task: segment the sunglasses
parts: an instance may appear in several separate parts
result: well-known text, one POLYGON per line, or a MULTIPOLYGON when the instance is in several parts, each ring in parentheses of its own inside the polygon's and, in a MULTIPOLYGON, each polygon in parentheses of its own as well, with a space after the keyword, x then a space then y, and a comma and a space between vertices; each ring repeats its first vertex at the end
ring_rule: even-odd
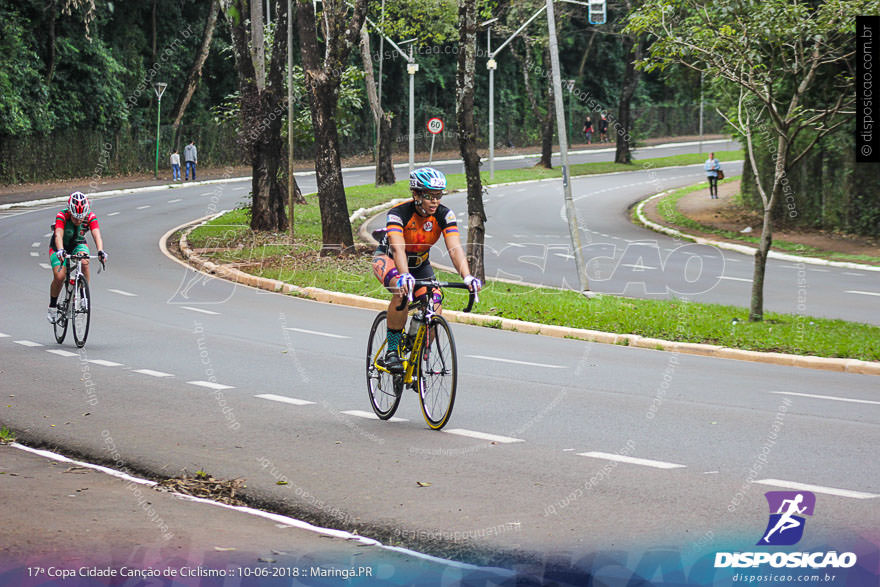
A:
POLYGON ((436 201, 440 201, 443 195, 442 193, 436 193, 432 194, 427 192, 420 192, 420 197, 426 200, 436 201))

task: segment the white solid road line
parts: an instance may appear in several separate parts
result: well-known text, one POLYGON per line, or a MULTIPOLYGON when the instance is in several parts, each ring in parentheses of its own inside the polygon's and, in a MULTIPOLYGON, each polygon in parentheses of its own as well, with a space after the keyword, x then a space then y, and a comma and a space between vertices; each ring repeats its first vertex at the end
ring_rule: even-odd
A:
POLYGON ((255 397, 272 401, 291 404, 300 406, 309 405, 315 404, 315 402, 294 398, 272 394, 258 394, 260 395, 255 395, 255 397))
POLYGON ((173 375, 168 373, 147 369, 138 369, 133 372, 155 377, 173 377, 173 375))
POLYGON ((511 443, 524 442, 524 440, 515 438, 498 435, 490 434, 463 429, 448 429, 442 431, 446 433, 494 442, 503 443, 511 443))
POLYGON ((79 355, 73 352, 57 349, 50 349, 45 351, 59 356, 66 357, 75 357, 79 355))
POLYGON ((208 310, 186 306, 180 306, 184 309, 200 313, 211 315, 219 315, 219 313, 208 310))
POLYGON ((108 289, 108 291, 114 293, 125 296, 133 297, 137 297, 137 294, 132 293, 117 289, 108 289))
POLYGON ((328 333, 297 328, 291 327, 287 327, 284 329, 302 333, 323 336, 332 338, 343 339, 347 339, 351 337, 346 336, 328 333))
POLYGON ((663 469, 685 468, 685 465, 654 460, 631 457, 609 453, 590 451, 591 452, 577 453, 579 456, 583 456, 632 464, 646 466, 663 469))
POLYGON ((855 290, 846 290, 845 293, 864 295, 875 296, 880 296, 880 292, 871 292, 855 290))
POLYGON ((880 405, 880 401, 864 400, 848 398, 844 398, 832 396, 809 394, 793 392, 774 391, 770 393, 776 394, 796 396, 819 399, 823 399, 846 402, 880 405))
MULTIPOLYGON (((341 411, 340 413, 363 418, 370 419, 379 419, 375 413, 358 410, 350 410, 346 411, 341 411)), ((406 422, 409 420, 407 419, 395 417, 391 417, 388 421, 393 422, 406 422)))
POLYGON ((197 381, 188 381, 187 383, 192 385, 204 387, 212 389, 217 390, 233 389, 235 387, 207 381, 195 380, 197 381))
POLYGON ((775 479, 765 479, 754 481, 754 483, 767 485, 802 491, 807 491, 857 499, 868 499, 880 497, 880 495, 857 491, 806 484, 775 479))
POLYGON ((121 366, 122 364, 110 361, 94 359, 91 359, 86 362, 102 366, 111 367, 121 366))
POLYGON ((17 340, 12 342, 23 346, 30 347, 40 347, 44 346, 43 344, 28 340, 17 340))
POLYGON ((477 355, 465 355, 470 358, 472 358, 507 363, 538 367, 560 369, 566 368, 565 366, 522 361, 502 358, 477 355))

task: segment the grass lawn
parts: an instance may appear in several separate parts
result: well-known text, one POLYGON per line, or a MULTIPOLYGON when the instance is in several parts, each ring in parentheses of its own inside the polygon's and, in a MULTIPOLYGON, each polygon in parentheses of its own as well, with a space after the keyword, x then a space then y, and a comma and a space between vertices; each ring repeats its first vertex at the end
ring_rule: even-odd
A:
MULTIPOLYGON (((805 316, 766 313, 764 322, 748 323, 748 308, 679 301, 655 301, 602 295, 590 300, 575 292, 490 282, 480 295, 480 302, 474 311, 480 314, 555 325, 631 334, 676 341, 716 344, 741 349, 833 357, 846 357, 874 361, 880 360, 880 327, 805 316)), ((307 205, 296 207, 296 244, 289 245, 286 234, 254 233, 248 228, 247 210, 234 210, 194 230, 188 238, 193 248, 224 248, 202 254, 215 262, 244 263, 240 268, 251 273, 305 287, 309 286, 383 299, 391 297, 372 276, 369 250, 341 258, 317 256, 321 243, 320 217, 315 197, 309 196, 307 205)), ((385 203, 391 199, 408 197, 408 184, 401 181, 394 185, 380 188, 371 185, 348 188, 346 192, 350 211, 385 203)), ((650 160, 625 167, 603 163, 575 166, 579 173, 606 173, 613 169, 635 169, 702 162, 702 154, 650 160)), ((496 183, 514 181, 518 178, 539 179, 546 172, 546 177, 559 176, 558 170, 522 170, 496 171, 496 183)), ((454 290, 447 293, 445 307, 459 309, 466 304, 466 294, 454 290)), ((464 185, 463 174, 447 176, 452 190, 464 185)), ((452 280, 454 276, 440 272, 441 278, 452 280)), ((736 158, 736 152, 725 156, 736 158)))

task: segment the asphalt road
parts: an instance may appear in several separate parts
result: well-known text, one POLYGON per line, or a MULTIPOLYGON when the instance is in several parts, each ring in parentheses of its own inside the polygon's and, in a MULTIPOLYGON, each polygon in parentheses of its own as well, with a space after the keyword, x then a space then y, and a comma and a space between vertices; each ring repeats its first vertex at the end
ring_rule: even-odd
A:
POLYGON ((430 432, 421 419, 415 395, 408 391, 395 422, 371 419, 363 375, 365 342, 374 312, 304 301, 206 278, 161 255, 156 244, 161 234, 184 221, 235 205, 247 193, 245 184, 187 187, 96 200, 112 264, 109 272, 93 277, 93 323, 87 346, 78 353, 70 342, 57 346, 44 317, 49 277, 44 256, 51 211, 37 210, 0 217, 0 241, 6 254, 0 276, 1 422, 20 433, 18 438, 139 471, 170 475, 201 469, 221 478, 245 477, 251 495, 274 503, 310 521, 400 543, 414 549, 476 560, 479 553, 532 553, 534 575, 551 566, 555 573, 618 573, 646 562, 659 548, 693 573, 716 551, 753 549, 768 520, 764 492, 807 483, 817 495, 817 511, 799 548, 850 548, 876 556, 880 490, 875 453, 880 437, 880 410, 874 378, 547 338, 460 325, 454 327, 461 363, 459 394, 451 422, 443 433, 430 432))

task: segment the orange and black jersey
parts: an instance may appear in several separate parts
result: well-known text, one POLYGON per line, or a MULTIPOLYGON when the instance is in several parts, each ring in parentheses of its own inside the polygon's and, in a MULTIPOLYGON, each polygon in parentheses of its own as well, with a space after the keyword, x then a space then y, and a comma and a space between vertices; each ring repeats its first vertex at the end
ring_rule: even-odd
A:
POLYGON ((417 255, 426 257, 432 245, 438 241, 440 236, 459 232, 455 215, 453 211, 440 203, 435 213, 426 217, 419 215, 416 211, 415 202, 411 200, 389 210, 386 222, 386 235, 381 241, 376 252, 388 254, 388 233, 396 232, 404 236, 406 255, 417 255))

